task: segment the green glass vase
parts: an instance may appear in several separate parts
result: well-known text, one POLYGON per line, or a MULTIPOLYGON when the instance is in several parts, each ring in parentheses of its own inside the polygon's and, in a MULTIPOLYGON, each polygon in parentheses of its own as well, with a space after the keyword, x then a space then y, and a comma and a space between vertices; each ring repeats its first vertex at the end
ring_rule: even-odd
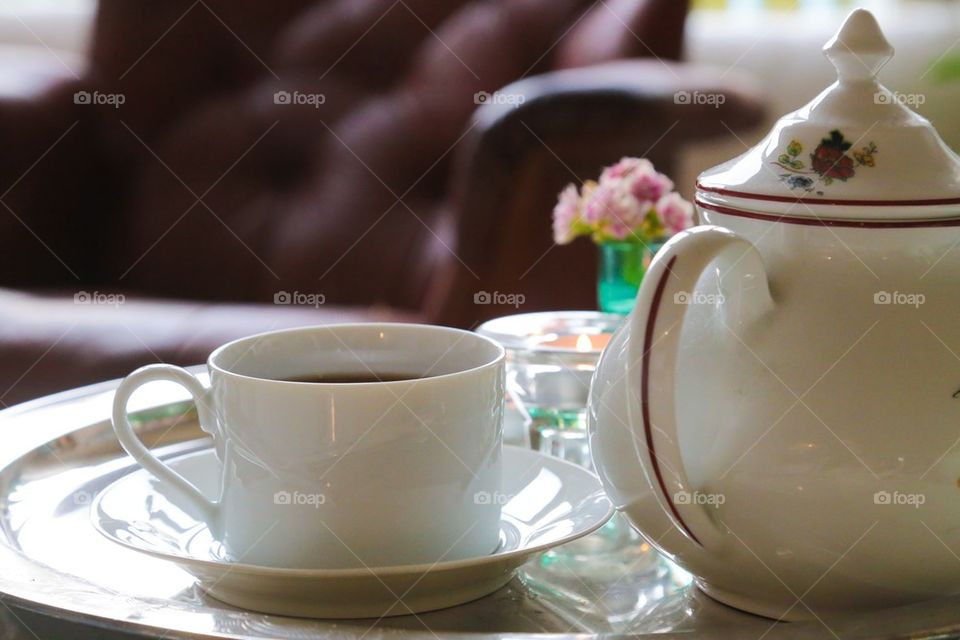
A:
POLYGON ((655 254, 664 245, 665 239, 644 244, 635 242, 605 242, 597 245, 599 258, 597 277, 597 289, 599 306, 602 311, 626 315, 632 311, 640 284, 655 254))

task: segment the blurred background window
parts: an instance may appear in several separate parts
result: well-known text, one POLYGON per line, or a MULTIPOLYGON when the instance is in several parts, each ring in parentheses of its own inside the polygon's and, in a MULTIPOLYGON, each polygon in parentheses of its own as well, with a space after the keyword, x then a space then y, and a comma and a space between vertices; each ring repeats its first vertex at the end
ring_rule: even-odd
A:
POLYGON ((96 0, 3 0, 0 4, 0 43, 7 45, 19 45, 44 48, 80 54, 85 52, 89 41, 90 31, 96 7, 96 0))

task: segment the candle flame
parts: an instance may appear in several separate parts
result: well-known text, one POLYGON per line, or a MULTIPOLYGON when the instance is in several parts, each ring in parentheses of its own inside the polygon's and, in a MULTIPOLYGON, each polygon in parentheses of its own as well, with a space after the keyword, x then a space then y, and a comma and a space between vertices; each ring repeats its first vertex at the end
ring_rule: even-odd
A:
POLYGON ((593 345, 588 334, 581 334, 577 339, 575 347, 578 352, 588 352, 593 350, 593 345))

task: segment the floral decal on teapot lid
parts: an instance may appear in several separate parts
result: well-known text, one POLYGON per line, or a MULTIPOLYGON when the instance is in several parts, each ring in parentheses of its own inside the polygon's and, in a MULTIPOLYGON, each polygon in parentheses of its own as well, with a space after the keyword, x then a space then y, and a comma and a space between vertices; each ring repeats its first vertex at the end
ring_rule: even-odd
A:
POLYGON ((782 117, 761 142, 738 157, 702 173, 698 181, 697 203, 777 213, 790 209, 790 215, 858 219, 900 219, 960 216, 960 157, 944 143, 928 120, 914 112, 878 81, 876 75, 895 53, 872 13, 856 8, 822 50, 837 72, 837 81, 800 109, 782 117))
POLYGON ((801 156, 804 149, 802 142, 794 139, 790 141, 785 150, 773 163, 783 171, 780 176, 790 188, 820 195, 825 194, 817 185, 829 186, 836 180, 845 181, 854 177, 858 167, 875 167, 874 157, 878 152, 877 145, 872 141, 859 150, 848 153, 852 145, 838 129, 833 129, 809 155, 809 168, 801 156))

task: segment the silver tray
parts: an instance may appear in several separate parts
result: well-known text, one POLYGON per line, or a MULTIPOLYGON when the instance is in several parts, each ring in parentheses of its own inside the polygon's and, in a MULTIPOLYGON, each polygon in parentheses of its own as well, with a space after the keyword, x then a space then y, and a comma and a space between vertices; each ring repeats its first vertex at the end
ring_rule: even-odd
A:
MULTIPOLYGON (((639 542, 610 551, 612 533, 609 529, 530 561, 510 584, 490 596, 458 607, 419 615, 377 620, 329 621, 277 617, 232 608, 198 592, 190 576, 173 565, 114 545, 95 532, 89 521, 89 504, 96 492, 134 467, 115 441, 108 417, 115 381, 47 397, 0 412, 0 639, 161 637, 166 638, 258 638, 299 639, 326 636, 345 638, 445 638, 455 634, 472 638, 583 637, 587 635, 617 635, 758 640, 762 638, 960 638, 960 598, 950 598, 859 617, 849 617, 810 623, 781 624, 730 609, 703 596, 692 584, 690 576, 639 542)), ((136 394, 132 404, 142 439, 166 456, 205 446, 191 406, 181 389, 168 383, 153 383, 136 394)))

